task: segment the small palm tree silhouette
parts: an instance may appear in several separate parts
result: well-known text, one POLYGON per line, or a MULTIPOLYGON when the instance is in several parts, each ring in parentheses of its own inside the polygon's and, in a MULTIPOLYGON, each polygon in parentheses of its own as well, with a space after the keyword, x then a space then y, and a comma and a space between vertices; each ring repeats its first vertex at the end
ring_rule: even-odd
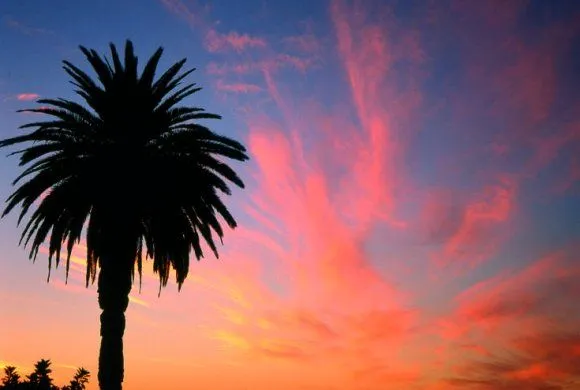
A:
POLYGON ((5 390, 14 390, 18 388, 20 384, 20 377, 15 366, 5 366, 4 369, 4 376, 2 380, 2 384, 1 388, 5 390))
POLYGON ((50 375, 52 372, 50 359, 40 359, 34 366, 34 370, 31 374, 27 376, 30 388, 37 390, 52 390, 53 386, 53 380, 50 375))
POLYGON ((202 240, 218 256, 215 235, 221 240, 224 234, 219 216, 233 229, 237 224, 218 194, 230 194, 229 182, 243 188, 245 183, 223 159, 248 160, 245 147, 235 140, 217 134, 201 124, 200 120, 221 118, 198 107, 176 106, 185 98, 201 90, 193 84, 182 86, 182 82, 194 69, 180 73, 186 59, 174 64, 155 81, 155 73, 163 51, 160 47, 148 61, 139 76, 132 41, 126 41, 123 61, 112 43, 110 58, 102 58, 96 51, 79 47, 98 76, 98 83, 68 61, 64 61, 64 69, 72 78, 78 94, 86 105, 64 99, 45 99, 37 101, 45 107, 25 111, 49 115, 52 119, 22 125, 29 133, 0 141, 0 147, 27 144, 20 152, 20 166, 27 167, 13 182, 20 185, 9 198, 4 216, 20 204, 19 224, 40 197, 40 203, 28 219, 21 236, 21 243, 30 244, 30 258, 35 259, 42 244, 47 240, 49 255, 49 278, 53 259, 59 265, 62 252, 66 252, 66 271, 68 276, 71 253, 86 227, 87 264, 86 283, 94 282, 98 267, 98 301, 102 312, 98 380, 101 390, 121 390, 124 375, 123 338, 125 327, 125 314, 136 269, 141 277, 143 256, 153 259, 153 270, 160 276, 160 288, 166 285, 171 267, 175 270, 179 289, 188 274, 191 250, 198 260, 203 257, 202 240))
POLYGON ((80 366, 77 370, 74 376, 69 385, 64 386, 62 390, 85 390, 86 385, 89 381, 90 377, 90 372, 84 368, 80 366))

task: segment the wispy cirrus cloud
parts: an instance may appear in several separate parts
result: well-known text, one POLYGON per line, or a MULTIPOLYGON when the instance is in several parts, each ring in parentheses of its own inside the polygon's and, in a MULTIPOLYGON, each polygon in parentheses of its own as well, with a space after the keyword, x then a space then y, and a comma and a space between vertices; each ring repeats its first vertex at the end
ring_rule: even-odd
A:
POLYGON ((316 64, 313 59, 294 56, 287 54, 277 54, 279 55, 266 56, 265 58, 253 61, 243 62, 239 61, 221 62, 211 62, 207 65, 206 70, 210 75, 219 76, 235 75, 239 76, 244 75, 253 75, 261 73, 265 71, 271 72, 275 72, 288 69, 293 70, 297 70, 303 73, 312 68, 316 64))
POLYGON ((4 24, 10 28, 21 33, 25 35, 31 36, 40 35, 54 35, 55 33, 51 30, 30 25, 20 20, 15 19, 9 16, 5 16, 3 19, 4 24))
MULTIPOLYGON (((296 70, 307 71, 307 66, 298 66, 289 54, 265 58, 248 64, 234 62, 226 65, 210 64, 209 72, 219 76, 233 72, 240 74, 262 74, 265 93, 269 94, 278 112, 286 119, 279 123, 268 115, 250 111, 244 116, 249 129, 248 144, 255 163, 253 174, 256 185, 249 195, 249 205, 259 223, 274 226, 281 233, 273 243, 262 246, 269 249, 269 261, 254 259, 256 268, 280 274, 281 293, 261 291, 259 295, 250 294, 246 301, 252 303, 250 307, 234 303, 228 310, 220 309, 230 325, 215 331, 215 337, 234 351, 254 359, 275 359, 288 364, 302 364, 306 361, 317 367, 328 364, 329 354, 335 354, 334 363, 352 365, 352 369, 339 375, 350 383, 360 379, 361 372, 374 371, 368 378, 392 378, 408 383, 420 374, 407 360, 393 365, 394 358, 414 336, 417 312, 406 304, 406 294, 388 283, 373 268, 363 249, 366 233, 377 216, 371 211, 384 200, 384 187, 389 187, 388 177, 380 167, 387 155, 380 141, 385 140, 389 132, 387 115, 373 101, 383 96, 378 92, 363 99, 360 85, 353 82, 352 87, 361 100, 360 118, 364 125, 359 129, 354 125, 347 131, 341 118, 330 118, 323 113, 303 107, 290 100, 278 75, 279 62, 293 64, 296 70), (346 155, 339 184, 343 191, 336 192, 332 169, 321 157, 330 155, 349 142, 354 155, 346 155), (328 120, 342 127, 344 134, 319 133, 306 144, 302 138, 306 133, 305 122, 321 124, 328 120), (373 171, 368 174, 355 160, 364 157, 366 148, 372 150, 376 157, 371 156, 373 171), (304 121, 292 118, 291 109, 303 109, 304 121), (361 207, 355 199, 369 199, 370 204, 361 207), (379 123, 369 117, 382 114, 379 123), (340 307, 331 302, 341 302, 340 307)), ((255 233, 239 235, 234 231, 228 252, 241 262, 240 253, 249 252, 247 238, 260 237, 255 233)), ((359 66, 361 82, 365 73, 377 74, 369 57, 355 57, 359 66)), ((238 288, 244 290, 251 280, 247 273, 240 273, 232 280, 238 288)), ((386 214, 381 210, 378 219, 386 214)))
POLYGON ((290 36, 283 38, 283 42, 286 43, 291 50, 297 50, 304 53, 312 53, 317 54, 322 50, 320 41, 314 34, 310 33, 306 33, 298 35, 290 36))
MULTIPOLYGON (((430 7, 415 29, 405 30, 388 7, 336 0, 329 3, 332 36, 344 86, 341 104, 322 104, 314 83, 306 96, 295 97, 295 85, 315 71, 316 55, 301 57, 298 53, 320 54, 319 38, 307 34, 281 39, 289 50, 285 53, 274 53, 264 46, 254 59, 232 57, 208 63, 206 71, 220 81, 233 76, 240 80, 250 79, 272 100, 267 110, 246 109, 241 118, 249 129, 247 140, 252 157, 252 188, 242 206, 252 217, 253 226, 233 233, 226 253, 253 270, 247 273, 234 271, 218 284, 236 290, 221 290, 225 301, 217 308, 224 322, 210 334, 233 353, 257 361, 273 360, 294 368, 307 362, 310 367, 350 367, 338 376, 351 388, 371 388, 381 382, 407 389, 452 389, 467 386, 494 387, 497 372, 483 368, 495 364, 498 346, 514 340, 510 321, 543 331, 542 306, 532 294, 512 292, 508 286, 520 279, 502 273, 460 296, 448 316, 433 315, 442 310, 419 305, 419 297, 428 287, 450 291, 427 279, 425 269, 434 264, 434 273, 458 284, 466 275, 473 278, 479 267, 504 254, 503 245, 511 239, 525 179, 521 165, 504 163, 523 150, 533 153, 533 147, 506 130, 485 132, 484 127, 491 123, 509 122, 530 129, 550 117, 551 95, 558 95, 548 61, 522 73, 542 73, 542 86, 529 83, 511 68, 524 66, 534 49, 518 50, 508 57, 517 34, 513 26, 521 9, 520 3, 494 12, 492 5, 481 5, 480 14, 464 9, 461 21, 473 40, 468 40, 445 20, 462 7, 461 3, 430 7), (378 269, 414 256, 398 248, 388 255, 372 256, 367 247, 377 245, 376 232, 385 237, 400 237, 425 257, 409 270, 417 280, 425 276, 425 287, 409 291, 392 281, 406 277, 389 267, 390 278, 378 269), (458 65, 458 84, 442 87, 447 100, 441 101, 426 86, 439 76, 432 74, 434 41, 443 35, 466 54, 458 65), (425 155, 425 163, 437 184, 420 177, 410 160, 425 155), (431 126, 449 126, 430 148, 420 149, 423 137, 432 142, 431 126), (420 27, 438 25, 437 33, 426 35, 420 27), (470 42, 481 44, 490 58, 484 58, 470 42), (483 36, 494 25, 501 33, 483 36), (482 63, 497 67, 498 72, 488 72, 482 63), (481 118, 481 126, 469 125, 472 118, 481 118), (533 117, 522 119, 528 110, 534 111, 533 117), (479 374, 465 376, 470 367, 479 374), (501 94, 512 89, 519 91, 514 94, 501 94), (254 258, 239 255, 254 252, 254 258)), ((524 377, 538 368, 517 361, 503 379, 514 386, 543 386, 524 377)), ((546 282, 532 277, 533 267, 519 276, 538 288, 546 282)), ((544 52, 548 48, 525 43, 544 52)))
MULTIPOLYGON (((194 265, 179 296, 171 287, 156 298, 157 280, 146 263, 143 295, 131 295, 149 306, 131 305, 128 314, 135 332, 127 337, 128 368, 143 370, 152 352, 168 371, 199 354, 199 370, 194 373, 201 387, 226 388, 245 386, 254 388, 380 390, 387 388, 410 390, 575 389, 578 385, 578 286, 577 246, 562 246, 578 239, 572 204, 577 187, 578 115, 580 96, 570 85, 575 14, 553 8, 539 16, 537 1, 436 2, 330 1, 316 26, 304 26, 302 15, 290 29, 282 29, 271 6, 272 27, 227 25, 228 14, 193 1, 162 0, 169 12, 186 21, 207 56, 206 72, 219 97, 225 96, 234 114, 229 117, 253 158, 241 171, 248 187, 232 204, 241 226, 226 235, 219 262, 209 258, 194 265), (162 344, 147 334, 168 331, 181 337, 167 337, 162 344)), ((81 291, 84 272, 82 254, 73 260, 71 291, 81 291)), ((184 370, 171 373, 188 384, 184 370)))
POLYGON ((226 92, 239 93, 254 93, 262 91, 261 87, 257 85, 248 83, 226 83, 219 79, 216 85, 217 90, 226 92))
POLYGON ((265 38, 251 35, 246 33, 241 33, 234 31, 223 33, 217 30, 213 24, 209 22, 209 7, 200 5, 195 2, 191 3, 186 3, 180 0, 161 0, 161 3, 171 12, 186 20, 192 29, 202 32, 203 36, 203 42, 205 49, 212 53, 233 51, 239 53, 249 49, 264 48, 268 45, 265 38))
MULTIPOLYGON (((577 119, 574 113, 578 104, 568 100, 572 97, 564 92, 566 81, 558 70, 566 68, 578 28, 579 15, 572 12, 556 23, 549 23, 528 34, 522 32, 519 23, 533 6, 524 2, 515 1, 506 7, 494 1, 479 4, 472 8, 466 2, 457 1, 431 8, 427 24, 436 35, 430 42, 428 49, 437 50, 444 43, 461 54, 456 73, 440 75, 440 93, 445 102, 439 109, 451 118, 446 123, 452 131, 456 152, 441 159, 443 173, 457 178, 469 171, 482 175, 496 174, 500 171, 512 174, 519 182, 533 180, 563 158, 579 150, 578 133, 572 129, 577 119), (451 28, 449 24, 458 14, 462 15, 451 28), (478 130, 481 126, 471 126, 476 121, 487 130, 478 130), (453 36, 460 30, 462 36, 453 36), (473 95, 467 91, 477 91, 473 95)), ((545 188, 553 187, 548 183, 545 188)))
POLYGON ((230 32, 226 34, 222 34, 211 28, 207 33, 205 37, 204 44, 206 48, 209 52, 221 52, 229 50, 233 50, 239 53, 250 48, 263 48, 267 46, 266 39, 259 37, 251 36, 248 34, 242 34, 235 32, 230 32))
POLYGON ((483 389, 514 389, 519 388, 542 389, 572 389, 574 384, 580 377, 578 366, 580 340, 576 328, 580 318, 573 309, 573 300, 563 298, 577 296, 580 292, 575 281, 580 273, 577 263, 577 246, 571 246, 545 256, 517 272, 506 272, 473 285, 457 297, 457 305, 452 315, 440 323, 441 337, 446 340, 446 359, 455 363, 453 378, 446 381, 450 388, 483 389), (475 349, 465 349, 463 345, 475 345, 475 349))
POLYGON ((517 191, 515 183, 508 178, 498 179, 498 184, 490 185, 466 200, 462 203, 460 197, 432 199, 426 204, 424 225, 428 230, 428 235, 433 239, 440 239, 442 244, 441 250, 433 255, 433 259, 438 266, 446 266, 451 264, 472 267, 494 255, 498 250, 502 240, 506 238, 506 233, 499 228, 509 219, 514 207, 517 191))
POLYGON ((180 17, 186 20, 189 25, 193 28, 206 28, 206 23, 205 19, 207 15, 209 8, 197 5, 197 2, 192 2, 195 6, 193 10, 185 3, 181 0, 160 0, 160 2, 167 10, 180 17))

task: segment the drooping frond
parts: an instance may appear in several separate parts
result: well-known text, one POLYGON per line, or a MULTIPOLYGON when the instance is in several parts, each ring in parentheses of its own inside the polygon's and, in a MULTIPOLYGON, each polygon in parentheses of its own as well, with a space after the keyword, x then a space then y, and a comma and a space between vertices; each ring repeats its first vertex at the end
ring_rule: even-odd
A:
POLYGON ((244 184, 239 175, 227 164, 226 160, 247 161, 246 148, 238 141, 211 131, 201 121, 222 118, 199 107, 179 106, 202 89, 195 84, 181 84, 195 69, 183 70, 185 59, 173 64, 156 79, 157 68, 163 52, 161 47, 149 58, 140 74, 133 44, 127 41, 122 55, 112 43, 109 57, 99 55, 94 49, 80 48, 98 81, 93 80, 87 72, 67 61, 63 61, 63 67, 84 103, 63 99, 43 99, 38 101, 43 107, 24 110, 45 115, 47 119, 26 124, 20 127, 26 133, 0 141, 0 148, 21 146, 11 154, 19 155, 22 171, 14 180, 15 190, 9 197, 3 216, 19 207, 18 224, 27 219, 22 229, 21 242, 30 249, 30 259, 36 259, 41 246, 46 246, 49 254, 49 276, 53 261, 57 267, 65 253, 67 277, 73 249, 86 229, 87 263, 86 282, 94 281, 98 267, 111 262, 132 262, 141 277, 144 259, 151 257, 154 271, 159 274, 160 288, 167 284, 171 268, 175 270, 179 288, 188 274, 190 255, 201 260, 205 244, 218 257, 217 239, 221 242, 224 235, 223 222, 232 229, 237 223, 220 196, 231 194, 230 184, 243 188, 244 184))

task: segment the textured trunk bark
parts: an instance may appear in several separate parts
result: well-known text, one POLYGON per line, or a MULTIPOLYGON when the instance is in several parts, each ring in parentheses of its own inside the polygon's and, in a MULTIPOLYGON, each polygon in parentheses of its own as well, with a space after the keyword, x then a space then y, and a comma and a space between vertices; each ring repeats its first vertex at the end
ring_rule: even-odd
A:
POLYGON ((125 311, 129 302, 129 295, 132 285, 131 268, 133 264, 130 258, 126 260, 122 253, 113 253, 111 258, 103 259, 98 278, 98 300, 102 313, 100 317, 100 330, 101 340, 98 377, 99 385, 101 390, 121 390, 124 376, 123 337, 125 328, 125 311))

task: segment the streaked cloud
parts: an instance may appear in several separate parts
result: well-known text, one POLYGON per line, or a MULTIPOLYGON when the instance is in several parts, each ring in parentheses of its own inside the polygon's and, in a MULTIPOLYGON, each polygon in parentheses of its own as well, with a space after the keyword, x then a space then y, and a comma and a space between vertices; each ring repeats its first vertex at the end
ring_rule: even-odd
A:
POLYGON ((213 52, 219 52, 232 49, 238 53, 250 48, 263 48, 267 46, 266 40, 263 38, 251 36, 248 34, 240 34, 236 32, 230 32, 226 34, 222 34, 212 29, 207 32, 205 39, 205 46, 208 51, 213 52))
POLYGON ((10 28, 21 33, 25 35, 31 36, 40 35, 54 35, 54 32, 51 30, 35 26, 32 26, 20 20, 15 19, 9 16, 5 16, 3 19, 4 24, 10 28))
POLYGON ((244 83, 226 83, 220 80, 219 80, 216 85, 217 90, 226 92, 237 93, 254 93, 259 92, 263 89, 259 86, 254 84, 244 83))

